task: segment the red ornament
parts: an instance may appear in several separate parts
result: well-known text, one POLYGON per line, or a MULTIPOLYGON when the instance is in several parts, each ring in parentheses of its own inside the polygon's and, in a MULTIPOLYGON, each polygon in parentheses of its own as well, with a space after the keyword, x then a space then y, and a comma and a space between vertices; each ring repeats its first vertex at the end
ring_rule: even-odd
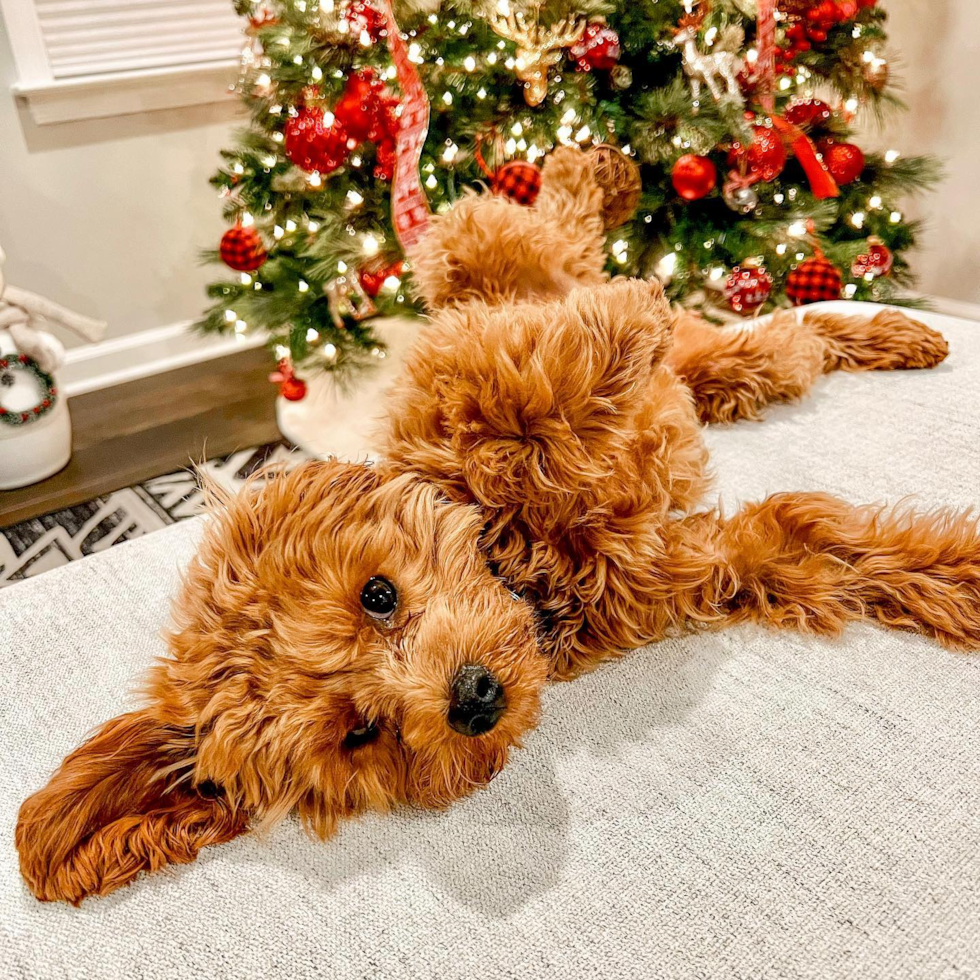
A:
POLYGON ((360 271, 359 278, 362 288, 372 298, 377 298, 386 279, 393 276, 400 277, 403 270, 403 264, 400 260, 389 266, 376 268, 372 270, 365 269, 360 271))
POLYGON ((334 107, 333 112, 334 117, 343 127, 350 138, 358 142, 378 140, 385 122, 382 117, 382 98, 385 88, 372 69, 368 67, 354 72, 349 76, 344 91, 334 107))
POLYGON ((620 37, 604 23, 594 22, 586 26, 581 38, 568 48, 569 55, 575 63, 577 71, 604 70, 611 70, 619 61, 621 53, 620 37))
POLYGON ((820 147, 827 170, 838 184, 846 184, 858 179, 865 168, 865 156, 859 147, 851 143, 840 143, 825 141, 820 147))
POLYGON ((784 169, 786 162, 786 151, 778 134, 772 129, 761 126, 753 126, 753 142, 747 146, 738 141, 734 143, 728 157, 729 165, 738 167, 740 172, 767 182, 774 180, 784 169))
POLYGON ((390 181, 394 175, 396 157, 394 140, 387 139, 377 144, 375 160, 373 171, 374 177, 381 180, 390 181))
POLYGON ((285 358, 279 361, 277 371, 269 375, 269 381, 279 384, 281 396, 290 401, 298 401, 303 399, 307 392, 307 386, 305 382, 295 376, 291 362, 285 358))
POLYGON ((816 255, 806 260, 788 274, 786 286, 786 295, 796 305, 804 305, 815 302, 839 299, 843 281, 840 270, 829 261, 818 251, 816 255))
POLYGON ((818 99, 806 99, 793 101, 786 109, 783 115, 786 120, 792 124, 807 130, 819 129, 825 127, 832 118, 832 110, 828 104, 818 99))
POLYGON ((701 199, 716 187, 717 179, 717 171, 715 165, 709 158, 693 154, 686 154, 676 161, 672 170, 672 183, 679 196, 685 200, 690 201, 701 199))
POLYGON ((237 224, 225 232, 220 241, 219 251, 222 261, 235 271, 252 272, 261 267, 268 257, 260 236, 254 227, 247 227, 237 224))
POLYGON ((342 123, 335 118, 329 125, 324 122, 324 111, 318 108, 303 107, 296 116, 289 119, 285 127, 284 151, 286 156, 301 169, 312 172, 329 173, 341 166, 348 156, 348 135, 342 123))
POLYGON ((286 380, 280 386, 280 393, 285 400, 294 401, 300 401, 307 395, 307 384, 301 379, 294 377, 286 380))
POLYGON ((348 26, 350 32, 355 38, 359 38, 362 33, 366 33, 372 42, 376 42, 381 38, 387 35, 387 29, 385 17, 383 13, 366 0, 355 0, 344 10, 344 19, 348 26))
POLYGON ((533 205, 541 188, 542 176, 541 167, 527 161, 515 160, 506 163, 497 170, 493 179, 493 191, 525 206, 533 205))
POLYGON ((770 296, 773 286, 773 279, 759 262, 748 260, 741 266, 736 266, 725 282, 724 293, 731 307, 734 311, 744 315, 751 314, 762 306, 770 296))
POLYGON ((880 238, 873 236, 868 238, 868 252, 857 256, 851 268, 852 278, 864 278, 870 274, 873 279, 882 276, 887 276, 891 271, 893 264, 893 256, 891 251, 880 238))

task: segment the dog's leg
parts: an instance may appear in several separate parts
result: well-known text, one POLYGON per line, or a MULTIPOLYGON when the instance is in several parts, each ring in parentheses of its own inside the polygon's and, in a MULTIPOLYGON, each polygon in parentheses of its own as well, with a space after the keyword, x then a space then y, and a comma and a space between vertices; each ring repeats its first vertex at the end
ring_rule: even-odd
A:
POLYGON ((980 649, 980 531, 976 515, 941 510, 925 514, 902 508, 856 507, 823 493, 777 494, 726 519, 713 515, 699 515, 677 523, 669 558, 661 574, 676 581, 674 618, 713 623, 749 620, 823 634, 837 634, 847 621, 867 617, 889 626, 929 634, 947 647, 966 650, 980 649))
POLYGON ((896 310, 883 311, 873 318, 826 313, 806 313, 800 322, 793 313, 780 313, 749 330, 717 328, 687 313, 677 317, 674 345, 666 362, 692 390, 700 419, 707 423, 759 418, 765 406, 773 402, 792 401, 801 397, 821 374, 836 370, 864 370, 931 367, 941 362, 949 351, 943 336, 896 310))

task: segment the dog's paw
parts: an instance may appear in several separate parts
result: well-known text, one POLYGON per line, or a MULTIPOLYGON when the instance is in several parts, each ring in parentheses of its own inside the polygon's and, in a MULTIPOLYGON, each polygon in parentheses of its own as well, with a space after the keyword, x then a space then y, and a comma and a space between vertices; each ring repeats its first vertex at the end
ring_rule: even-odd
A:
POLYGON ((882 336, 879 342, 882 354, 890 354, 894 361, 888 366, 894 369, 923 369, 935 367, 947 358, 949 351, 948 343, 941 333, 895 309, 877 314, 871 324, 882 320, 882 336))
POLYGON ((807 315, 807 319, 827 342, 827 370, 841 369, 856 371, 873 370, 921 369, 935 367, 947 357, 949 349, 945 338, 938 332, 897 309, 885 309, 872 318, 831 313, 815 313, 807 315))

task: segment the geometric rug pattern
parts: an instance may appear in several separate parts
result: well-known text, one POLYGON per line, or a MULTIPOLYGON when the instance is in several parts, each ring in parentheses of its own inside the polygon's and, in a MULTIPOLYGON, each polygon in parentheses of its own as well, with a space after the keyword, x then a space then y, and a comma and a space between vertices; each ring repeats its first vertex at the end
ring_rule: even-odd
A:
MULTIPOLYGON (((204 509, 204 497, 196 471, 187 469, 148 480, 81 504, 0 529, 0 588, 57 567, 202 513, 204 509)), ((238 451, 206 462, 199 467, 210 480, 234 492, 259 468, 269 465, 290 467, 307 458, 306 454, 278 443, 238 451)))

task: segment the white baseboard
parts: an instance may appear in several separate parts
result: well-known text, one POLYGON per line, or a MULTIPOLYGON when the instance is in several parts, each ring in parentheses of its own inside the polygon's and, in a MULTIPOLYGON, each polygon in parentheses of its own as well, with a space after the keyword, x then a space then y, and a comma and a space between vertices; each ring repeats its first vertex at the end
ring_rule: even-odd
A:
POLYGON ((104 388, 262 345, 265 337, 258 335, 243 337, 202 337, 189 331, 191 320, 147 330, 70 350, 59 374, 63 391, 69 397, 104 388))
POLYGON ((948 299, 944 297, 929 295, 922 297, 930 302, 931 308, 938 312, 964 319, 980 321, 980 303, 948 299))
MULTIPOLYGON (((243 337, 203 337, 190 333, 188 321, 160 327, 70 350, 65 364, 60 373, 62 386, 67 396, 77 395, 229 354, 236 351, 261 346, 265 340, 260 334, 243 337)), ((980 303, 973 303, 932 296, 924 296, 935 311, 966 319, 980 321, 980 303)))

